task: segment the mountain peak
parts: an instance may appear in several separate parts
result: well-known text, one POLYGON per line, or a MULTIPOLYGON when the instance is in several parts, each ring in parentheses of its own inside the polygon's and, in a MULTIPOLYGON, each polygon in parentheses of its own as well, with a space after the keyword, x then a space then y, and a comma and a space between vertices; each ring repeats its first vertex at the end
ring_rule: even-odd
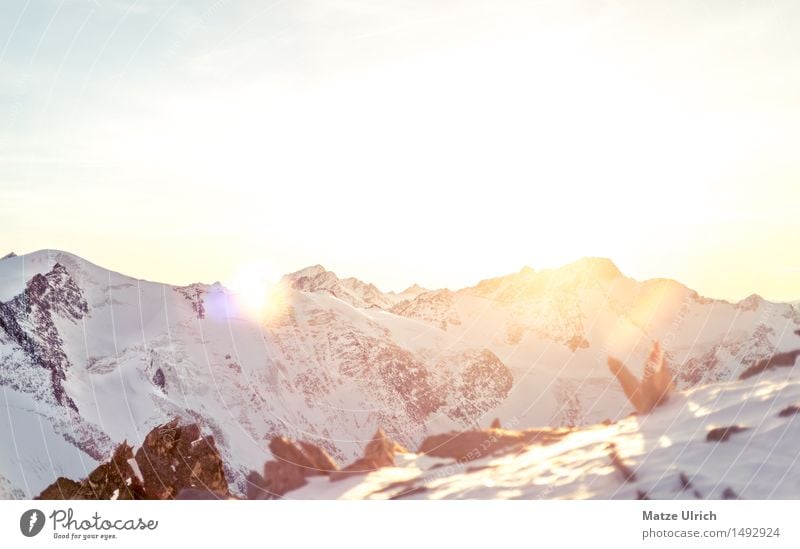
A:
POLYGON ((566 265, 557 270, 562 271, 586 271, 603 278, 610 279, 617 278, 623 274, 611 259, 602 257, 584 257, 566 265))
POLYGON ((287 278, 294 280, 298 280, 302 278, 312 278, 328 272, 323 266, 319 264, 314 264, 316 265, 309 266, 292 273, 286 275, 286 279, 287 278))

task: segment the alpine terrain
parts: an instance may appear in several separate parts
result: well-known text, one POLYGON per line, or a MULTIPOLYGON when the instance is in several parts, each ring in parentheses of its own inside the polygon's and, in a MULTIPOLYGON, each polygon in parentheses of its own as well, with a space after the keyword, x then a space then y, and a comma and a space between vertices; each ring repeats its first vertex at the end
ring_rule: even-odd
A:
MULTIPOLYGON (((800 402, 793 366, 800 347, 800 310, 797 305, 769 302, 755 295, 736 303, 705 298, 672 279, 633 281, 607 259, 587 258, 551 271, 527 268, 459 290, 412 287, 402 293, 383 292, 366 281, 340 277, 318 265, 287 275, 270 292, 269 305, 256 314, 221 283, 177 286, 140 280, 113 272, 66 252, 46 250, 0 260, 0 415, 0 498, 33 498, 60 477, 83 479, 114 455, 113 464, 143 445, 154 448, 164 440, 164 425, 192 424, 180 432, 187 449, 199 441, 213 441, 225 471, 208 466, 216 483, 227 481, 231 494, 243 496, 253 484, 246 479, 280 452, 274 440, 300 440, 335 461, 356 463, 378 441, 391 440, 398 456, 392 467, 332 483, 316 478, 286 497, 621 497, 674 497, 674 492, 713 497, 744 493, 757 497, 786 497, 791 484, 771 490, 759 482, 754 463, 773 455, 797 455, 797 447, 779 446, 773 435, 787 431, 796 442, 799 428, 781 411, 800 402), (676 384, 674 397, 648 414, 630 415, 634 408, 607 364, 610 356, 628 366, 635 377, 649 376, 644 366, 657 342, 676 384), (487 432, 490 439, 515 440, 515 452, 500 456, 436 457, 429 444, 438 434, 487 432), (736 486, 704 476, 701 466, 708 454, 708 428, 744 425, 723 435, 726 451, 713 458, 733 472, 736 486), (742 439, 756 444, 758 454, 737 462, 742 439), (645 468, 628 471, 647 483, 637 486, 625 470, 633 461, 645 468), (488 426, 497 418, 510 431, 488 426), (610 482, 615 471, 626 480, 610 482)), ((782 471, 795 464, 785 460, 764 467, 782 471)))

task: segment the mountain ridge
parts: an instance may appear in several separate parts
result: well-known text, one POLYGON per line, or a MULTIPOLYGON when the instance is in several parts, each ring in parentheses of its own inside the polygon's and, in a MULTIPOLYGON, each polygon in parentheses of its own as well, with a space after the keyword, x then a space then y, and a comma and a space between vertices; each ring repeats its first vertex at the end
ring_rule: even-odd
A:
POLYGON ((457 290, 416 288, 406 300, 353 277, 342 279, 318 265, 285 276, 277 309, 257 315, 243 307, 236 294, 220 283, 177 286, 137 279, 101 267, 67 252, 45 250, 0 261, 0 307, 6 319, 0 329, 0 395, 10 416, 0 419, 0 434, 18 442, 20 454, 2 456, 0 467, 5 494, 34 495, 57 477, 81 478, 123 439, 137 445, 150 429, 178 417, 197 423, 216 440, 234 492, 243 492, 245 476, 270 457, 266 442, 275 436, 294 436, 317 444, 343 462, 361 454, 361 443, 379 428, 410 448, 429 434, 488 425, 496 416, 522 427, 583 425, 624 417, 631 409, 604 365, 609 353, 633 364, 642 363, 654 341, 661 341, 681 389, 736 378, 749 365, 791 348, 793 333, 800 325, 797 307, 753 298, 738 304, 703 298, 682 284, 666 279, 640 282, 622 275, 610 260, 588 258, 554 270, 523 270, 457 290), (41 421, 45 428, 19 434, 41 421))

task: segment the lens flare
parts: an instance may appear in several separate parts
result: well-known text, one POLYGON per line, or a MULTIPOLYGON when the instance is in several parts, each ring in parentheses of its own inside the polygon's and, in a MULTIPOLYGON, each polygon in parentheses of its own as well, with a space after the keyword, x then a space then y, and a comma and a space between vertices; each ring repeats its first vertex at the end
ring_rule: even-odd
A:
POLYGON ((283 309, 285 305, 285 290, 284 285, 274 271, 264 264, 247 264, 239 269, 229 283, 228 286, 233 295, 235 305, 238 312, 248 317, 262 321, 267 319, 283 309))

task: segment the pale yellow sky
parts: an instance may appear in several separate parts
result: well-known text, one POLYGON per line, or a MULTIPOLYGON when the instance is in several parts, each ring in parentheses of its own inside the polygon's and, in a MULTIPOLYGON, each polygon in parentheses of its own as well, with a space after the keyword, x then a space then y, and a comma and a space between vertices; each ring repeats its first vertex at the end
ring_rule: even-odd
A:
POLYGON ((173 283, 231 281, 247 266, 258 265, 269 278, 316 262, 392 290, 412 284, 458 287, 529 265, 543 269, 589 255, 610 257, 630 277, 673 277, 709 296, 736 299, 756 292, 773 299, 800 300, 800 262, 793 255, 799 244, 800 108, 800 6, 792 2, 491 2, 346 0, 265 4, 257 2, 176 4, 154 1, 133 3, 3 4, 0 30, 0 180, 0 233, 8 250, 65 249, 126 274, 173 283))

